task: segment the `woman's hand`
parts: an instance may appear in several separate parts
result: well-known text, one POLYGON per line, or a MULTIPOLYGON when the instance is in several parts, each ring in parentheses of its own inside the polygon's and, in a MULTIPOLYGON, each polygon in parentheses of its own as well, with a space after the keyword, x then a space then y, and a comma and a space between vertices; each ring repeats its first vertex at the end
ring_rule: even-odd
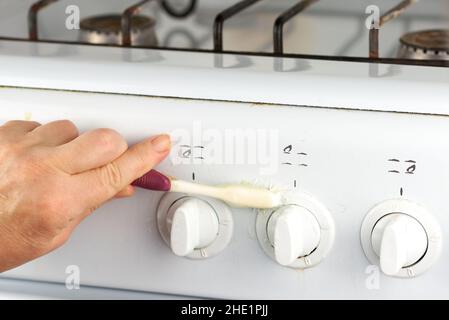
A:
POLYGON ((71 121, 63 120, 49 123, 45 125, 28 121, 10 121, 0 127, 0 272, 13 268, 47 253, 64 244, 76 226, 87 216, 104 203, 114 197, 125 197, 133 195, 133 187, 129 184, 150 170, 168 155, 171 141, 167 135, 156 136, 145 140, 129 148, 124 138, 118 133, 110 129, 97 129, 80 135, 75 125, 71 121))

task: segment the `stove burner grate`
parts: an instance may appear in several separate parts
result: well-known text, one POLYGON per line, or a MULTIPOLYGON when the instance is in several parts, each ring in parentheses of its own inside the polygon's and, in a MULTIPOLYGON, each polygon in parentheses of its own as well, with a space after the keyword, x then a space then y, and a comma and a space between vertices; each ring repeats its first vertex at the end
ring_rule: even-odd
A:
MULTIPOLYGON (((385 58, 379 56, 379 34, 384 25, 398 17, 419 0, 396 0, 398 4, 382 15, 377 23, 373 23, 372 27, 369 33, 369 55, 362 57, 331 56, 311 54, 285 53, 283 49, 283 29, 285 24, 319 1, 320 0, 298 0, 295 5, 283 12, 276 18, 273 28, 273 53, 229 51, 223 49, 223 24, 230 18, 263 0, 241 0, 218 14, 215 19, 213 27, 214 43, 213 50, 192 48, 182 49, 165 46, 157 46, 158 50, 171 50, 248 55, 313 59, 336 61, 369 62, 409 65, 438 66, 449 66, 448 52, 447 47, 442 48, 436 47, 425 48, 404 36, 401 40, 402 51, 400 56, 396 58, 385 58), (437 57, 428 54, 435 53, 437 57)), ((135 36, 143 30, 154 32, 154 19, 138 15, 143 6, 152 1, 157 2, 169 16, 180 19, 187 17, 196 9, 198 0, 189 0, 186 6, 181 9, 172 6, 171 0, 142 0, 129 7, 120 15, 101 21, 103 16, 97 16, 97 21, 85 19, 81 31, 85 33, 79 41, 55 41, 39 39, 38 26, 38 18, 39 12, 49 6, 61 2, 58 0, 41 0, 33 3, 28 12, 28 23, 29 35, 28 39, 0 37, 0 40, 31 41, 66 44, 100 45, 147 48, 156 46, 157 41, 156 36, 151 40, 151 36, 142 42, 135 36), (119 20, 120 17, 121 31, 118 31, 119 20)), ((222 59, 222 55, 215 55, 218 60, 222 59)), ((449 31, 442 31, 443 36, 449 31)), ((217 66, 221 66, 220 60, 217 66)))
MULTIPOLYGON (((94 44, 122 44, 122 15, 102 15, 87 18, 81 21, 80 26, 81 31, 79 41, 94 44)), ((155 22, 152 18, 145 16, 137 15, 131 17, 130 39, 135 46, 150 47, 157 46, 158 43, 155 31, 155 22)))
POLYGON ((400 38, 401 46, 399 55, 401 58, 425 60, 449 60, 449 29, 439 29, 437 30, 431 30, 419 31, 406 34, 400 38))

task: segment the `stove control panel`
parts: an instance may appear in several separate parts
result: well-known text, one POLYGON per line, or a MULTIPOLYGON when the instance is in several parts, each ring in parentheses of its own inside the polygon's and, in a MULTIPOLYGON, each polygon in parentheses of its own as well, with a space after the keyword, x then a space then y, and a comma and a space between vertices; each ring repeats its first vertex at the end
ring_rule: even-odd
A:
POLYGON ((214 256, 226 248, 232 237, 233 221, 231 212, 227 205, 214 199, 190 196, 186 194, 179 194, 167 193, 159 203, 157 211, 158 229, 163 239, 175 255, 195 259, 203 259, 214 256))
POLYGON ((402 277, 413 277, 422 273, 431 267, 440 255, 441 243, 442 240, 440 227, 432 215, 422 206, 409 200, 399 199, 393 199, 381 203, 377 205, 369 211, 362 225, 361 236, 361 240, 365 253, 370 261, 379 265, 383 273, 389 276, 402 277))
MULTIPOLYGON (((215 199, 184 194, 154 192, 137 188, 133 197, 108 202, 83 221, 65 245, 49 254, 0 276, 59 283, 63 286, 71 277, 70 270, 79 270, 81 288, 88 286, 167 293, 186 296, 239 299, 449 299, 449 250, 442 250, 449 225, 447 198, 449 194, 449 168, 447 161, 449 146, 449 117, 441 116, 247 103, 140 96, 13 88, 0 88, 0 121, 27 119, 44 123, 59 119, 71 119, 82 132, 101 127, 113 128, 122 134, 131 145, 155 134, 166 132, 172 136, 172 153, 156 169, 165 174, 190 182, 210 185, 249 184, 289 191, 282 207, 266 210, 232 207, 215 199)), ((302 101, 302 92, 298 91, 298 104, 302 101)), ((380 101, 373 99, 371 104, 380 106, 380 101)))

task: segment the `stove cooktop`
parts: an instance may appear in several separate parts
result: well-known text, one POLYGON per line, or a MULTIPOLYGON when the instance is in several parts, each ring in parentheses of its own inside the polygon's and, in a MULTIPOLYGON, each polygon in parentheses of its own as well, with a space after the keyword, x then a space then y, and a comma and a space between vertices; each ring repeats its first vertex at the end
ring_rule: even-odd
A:
MULTIPOLYGON (((70 42, 85 42, 106 43, 120 45, 122 41, 115 39, 99 39, 91 34, 86 37, 86 20, 92 28, 92 18, 115 15, 117 32, 121 29, 120 16, 126 9, 136 5, 140 16, 151 20, 144 42, 132 35, 127 45, 177 49, 237 52, 255 54, 277 54, 308 55, 333 59, 360 59, 373 58, 394 59, 398 62, 402 59, 422 59, 447 60, 449 48, 447 44, 431 57, 422 54, 414 55, 416 48, 404 51, 402 38, 409 33, 430 30, 443 30, 440 34, 448 36, 444 30, 449 29, 449 3, 444 0, 422 1, 409 0, 401 1, 372 0, 338 2, 326 0, 286 1, 251 0, 231 1, 186 0, 182 1, 166 0, 161 4, 157 1, 86 0, 70 1, 3 0, 0 5, 0 37, 27 40, 70 42), (33 36, 33 23, 29 16, 30 7, 35 3, 48 4, 38 11, 35 34, 33 36), (80 29, 68 28, 66 24, 73 10, 79 10, 80 29), (380 16, 380 31, 368 29, 370 20, 378 11, 380 16), (221 30, 219 22, 220 12, 223 19, 221 30), (278 21, 277 30, 274 22, 278 21)), ((141 31, 136 29, 138 23, 134 22, 130 34, 141 31)), ((448 65, 444 62, 436 65, 448 65)), ((101 37, 105 33, 99 32, 101 37)), ((414 63, 410 60, 405 63, 414 63)), ((426 62, 431 65, 436 63, 426 62)))

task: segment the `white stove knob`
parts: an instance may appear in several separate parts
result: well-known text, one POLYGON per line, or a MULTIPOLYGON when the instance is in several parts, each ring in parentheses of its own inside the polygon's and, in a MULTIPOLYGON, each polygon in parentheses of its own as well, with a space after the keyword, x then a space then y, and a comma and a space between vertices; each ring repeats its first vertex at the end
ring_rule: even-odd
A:
POLYGON ((366 256, 371 263, 379 265, 385 275, 403 278, 412 278, 424 273, 433 266, 440 256, 442 247, 442 233, 438 222, 432 214, 423 206, 407 199, 400 198, 387 200, 379 203, 369 210, 363 221, 361 228, 361 243, 366 256))
POLYGON ((272 215, 268 223, 268 238, 274 248, 274 255, 277 262, 282 265, 286 266, 290 265, 299 257, 306 256, 316 249, 320 241, 320 226, 314 215, 306 209, 297 205, 289 205, 276 210, 272 215))
POLYGON ((217 237, 219 226, 219 222, 215 209, 205 201, 191 197, 186 197, 175 202, 168 211, 167 218, 167 223, 170 233, 170 245, 174 254, 180 256, 186 256, 190 254, 196 249, 200 249, 206 247, 214 241, 217 237))
POLYGON ((381 269, 385 274, 390 276, 397 275, 402 268, 410 266, 416 263, 425 255, 428 245, 428 240, 426 232, 422 225, 414 218, 406 214, 398 213, 383 216, 376 224, 372 232, 371 239, 373 250, 379 256, 381 269))

